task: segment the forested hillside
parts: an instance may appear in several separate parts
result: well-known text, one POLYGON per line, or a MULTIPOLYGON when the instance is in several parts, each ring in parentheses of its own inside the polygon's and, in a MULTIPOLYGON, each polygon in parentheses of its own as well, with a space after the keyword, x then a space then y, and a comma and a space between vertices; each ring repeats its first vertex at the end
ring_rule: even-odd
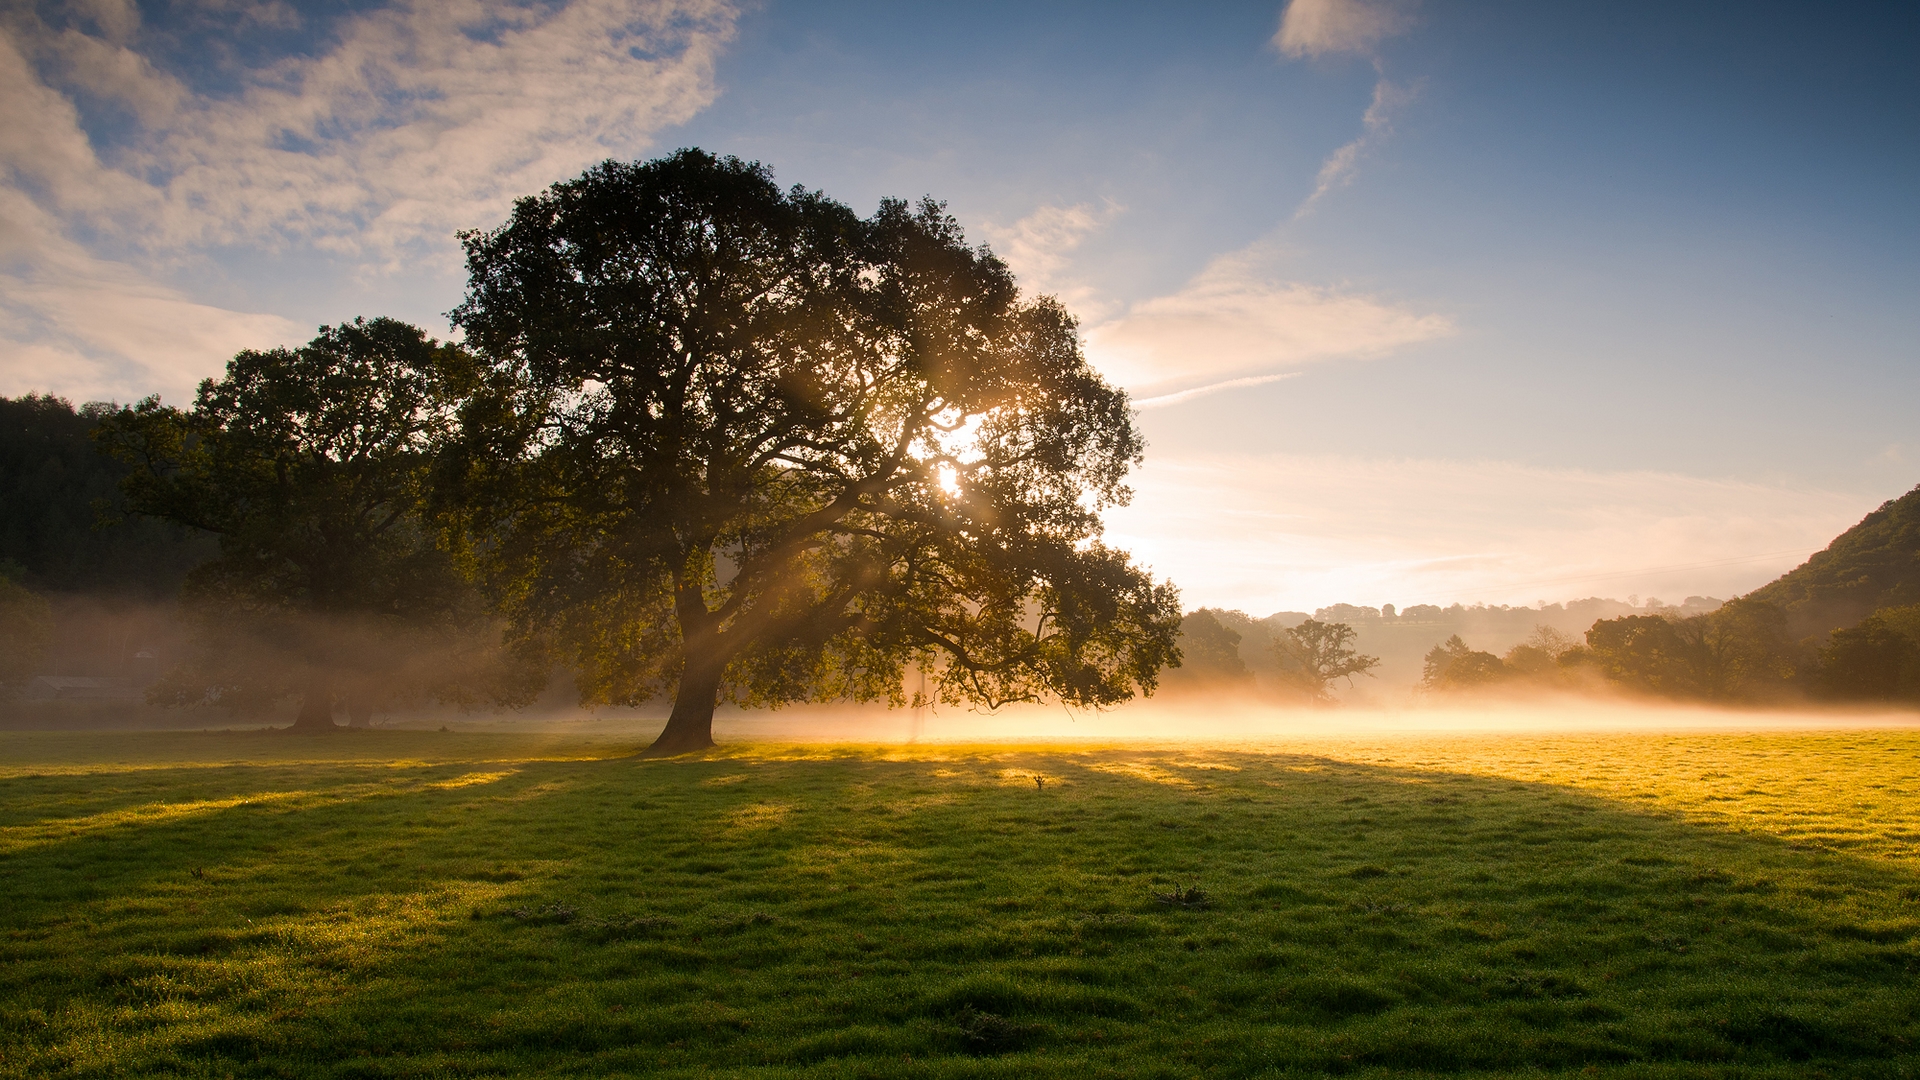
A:
POLYGON ((1900 498, 1884 504, 1795 569, 1751 594, 1748 598, 1776 605, 1787 614, 1789 632, 1797 637, 1820 635, 1856 624, 1879 609, 1920 604, 1920 486, 1900 498))

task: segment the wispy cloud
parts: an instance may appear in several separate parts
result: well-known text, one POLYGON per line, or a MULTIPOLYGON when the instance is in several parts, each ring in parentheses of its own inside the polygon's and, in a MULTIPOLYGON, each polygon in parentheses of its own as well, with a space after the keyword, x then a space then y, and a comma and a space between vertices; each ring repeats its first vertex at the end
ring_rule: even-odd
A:
POLYGON ((1238 607, 1260 615, 1275 610, 1310 610, 1333 603, 1529 603, 1599 595, 1656 595, 1675 602, 1693 593, 1725 597, 1751 590, 1804 559, 1885 497, 1645 471, 1593 471, 1484 461, 1259 454, 1180 457, 1161 452, 1131 479, 1135 502, 1108 515, 1110 538, 1180 584, 1186 604, 1238 607))
POLYGON ((1134 399, 1132 403, 1136 409, 1149 410, 1170 406, 1224 391, 1267 384, 1299 376, 1300 372, 1282 372, 1227 380, 1180 391, 1150 397, 1134 399))
POLYGON ((1281 279, 1270 270, 1271 255, 1262 244, 1217 259, 1178 292, 1133 305, 1124 314, 1088 329, 1088 356, 1108 377, 1147 399, 1172 399, 1174 395, 1228 381, 1273 374, 1279 369, 1336 359, 1377 357, 1401 347, 1450 335, 1456 327, 1445 315, 1418 312, 1375 296, 1281 279))
POLYGON ((301 341, 315 329, 274 314, 238 312, 195 301, 177 290, 162 286, 134 266, 97 257, 59 232, 58 225, 18 192, 0 188, 0 393, 50 392, 78 401, 115 398, 125 401, 152 391, 181 403, 200 379, 216 372, 224 360, 244 348, 264 348, 301 341))
POLYGON ((1317 175, 1315 188, 1296 210, 1295 218, 1305 213, 1326 194, 1350 181, 1362 156, 1391 131, 1391 113, 1414 98, 1414 90, 1393 84, 1382 74, 1376 81, 1372 99, 1362 119, 1362 131, 1359 136, 1334 151, 1323 163, 1317 175))
POLYGON ((1285 55, 1297 58, 1346 53, 1369 55, 1382 39, 1407 29, 1412 23, 1413 0, 1291 0, 1284 10, 1280 26, 1270 43, 1285 55))
POLYGON ((1123 209, 1111 199, 1100 204, 1044 205, 1009 226, 987 225, 982 230, 998 254, 1008 262, 1029 294, 1054 294, 1083 319, 1099 319, 1111 309, 1105 298, 1072 271, 1074 253, 1085 239, 1106 227, 1123 209))
POLYGON ((1362 133, 1327 156, 1317 175, 1314 189, 1297 208, 1294 217, 1299 218, 1328 193, 1351 181, 1363 156, 1391 131, 1391 113, 1414 98, 1413 89, 1391 83, 1376 49, 1381 40, 1410 28, 1417 0, 1289 0, 1271 45, 1283 54, 1297 59, 1342 54, 1371 57, 1377 76, 1371 101, 1362 118, 1362 133))
MULTIPOLYGON (((447 272, 459 264, 454 231, 498 221, 513 200, 608 156, 633 156, 649 148, 655 132, 690 117, 714 98, 713 63, 733 32, 736 9, 720 0, 576 0, 554 4, 507 0, 405 0, 345 17, 330 29, 328 48, 237 72, 237 88, 217 94, 199 93, 143 53, 139 11, 125 0, 90 0, 64 8, 58 25, 20 7, 0 19, 0 95, 11 115, 0 128, 0 187, 16 199, 6 210, 8 273, 0 281, 7 347, 14 356, 70 356, 132 379, 146 365, 62 313, 95 311, 105 292, 130 298, 168 294, 150 281, 152 273, 220 245, 279 252, 303 248, 345 259, 368 274, 447 272), (134 119, 134 130, 104 149, 88 136, 75 103, 82 98, 115 103, 134 119)), ((282 23, 299 21, 290 7, 268 5, 256 12, 282 23)), ((198 324, 183 321, 158 336, 191 341, 198 324)), ((204 320, 208 309, 177 296, 181 316, 204 320)), ((10 362, 0 392, 25 388, 10 362)), ((201 372, 216 370, 223 356, 200 360, 201 372)))

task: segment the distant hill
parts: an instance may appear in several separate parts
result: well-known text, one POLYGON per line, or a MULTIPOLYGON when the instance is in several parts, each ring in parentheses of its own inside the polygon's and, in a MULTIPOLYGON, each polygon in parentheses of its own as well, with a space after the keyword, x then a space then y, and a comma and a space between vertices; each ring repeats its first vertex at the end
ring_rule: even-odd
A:
POLYGON ((1788 613, 1790 633, 1799 638, 1853 625, 1880 608, 1920 603, 1920 486, 1900 498, 1884 504, 1795 569, 1751 594, 1751 598, 1776 604, 1788 613))

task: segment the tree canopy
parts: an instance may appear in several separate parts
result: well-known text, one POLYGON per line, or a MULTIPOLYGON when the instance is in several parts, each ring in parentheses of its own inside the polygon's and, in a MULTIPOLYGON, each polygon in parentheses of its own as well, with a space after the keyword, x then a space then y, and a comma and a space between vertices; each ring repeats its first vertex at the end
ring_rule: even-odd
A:
MULTIPOLYGON (((1428 652, 1423 661, 1423 674, 1420 687, 1430 690, 1458 690, 1485 687, 1505 680, 1513 673, 1508 664, 1492 653, 1471 649, 1460 635, 1454 634, 1428 652)), ((1531 654, 1522 653, 1523 662, 1532 660, 1531 654)))
POLYGON ((1595 622, 1586 635, 1587 646, 1562 662, 1590 665, 1605 678, 1625 688, 1675 698, 1696 698, 1725 702, 1760 701, 1787 694, 1802 664, 1799 649, 1786 638, 1786 614, 1773 604, 1742 597, 1710 613, 1684 618, 1642 614, 1595 622))
POLYGON ((485 612, 425 516, 434 447, 452 430, 457 405, 471 396, 475 368, 468 354, 392 319, 327 326, 303 348, 240 352, 229 364, 224 378, 202 382, 194 407, 184 412, 149 398, 104 420, 99 435, 108 451, 134 467, 124 482, 130 506, 143 513, 210 532, 219 538, 219 556, 189 574, 184 592, 199 638, 198 661, 172 674, 159 691, 183 702, 212 698, 243 708, 292 694, 305 697, 296 726, 330 727, 337 698, 359 721, 377 700, 431 687, 456 697, 472 693, 477 669, 444 654, 486 651, 463 635, 485 612))
POLYGON ((1845 700, 1920 701, 1920 604, 1879 610, 1853 627, 1835 631, 1820 653, 1814 682, 1826 696, 1845 700))
POLYGON ((1105 383, 1082 357, 1073 318, 1052 299, 1024 299, 1002 261, 968 244, 938 203, 887 201, 868 219, 817 192, 780 190, 762 166, 691 150, 646 163, 607 163, 519 203, 501 228, 464 236, 472 285, 452 317, 508 390, 473 412, 457 473, 503 607, 523 636, 548 642, 573 664, 586 701, 634 703, 671 690, 675 704, 657 753, 708 746, 718 699, 765 705, 838 698, 900 700, 905 665, 930 669, 939 701, 996 704, 1053 697, 1099 707, 1154 688, 1158 669, 1177 659, 1178 595, 1100 542, 1100 511, 1128 500, 1124 478, 1143 450, 1124 392, 1105 383))
POLYGON ((31 394, 14 399, 0 397, 0 520, 0 573, 10 565, 19 585, 47 592, 85 592, 133 597, 170 597, 192 567, 212 556, 215 548, 209 536, 160 521, 129 514, 120 486, 129 466, 98 453, 92 432, 116 408, 96 401, 76 408, 64 398, 31 394))
MULTIPOLYGON (((1180 674, 1186 681, 1197 683, 1248 682, 1250 674, 1240 652, 1242 634, 1223 623, 1216 611, 1203 608, 1185 615, 1182 620, 1178 642, 1181 652, 1180 674)), ((1244 613, 1231 613, 1244 620, 1244 613)))

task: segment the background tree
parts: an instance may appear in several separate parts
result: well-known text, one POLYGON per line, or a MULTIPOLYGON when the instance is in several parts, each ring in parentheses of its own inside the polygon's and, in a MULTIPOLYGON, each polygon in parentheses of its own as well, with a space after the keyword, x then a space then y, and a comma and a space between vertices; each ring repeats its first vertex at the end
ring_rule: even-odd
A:
POLYGON ((1816 679, 1819 690, 1826 696, 1841 700, 1872 701, 1920 701, 1920 604, 1884 609, 1869 616, 1856 626, 1835 631, 1819 655, 1816 679))
POLYGON ((1800 668, 1799 648, 1787 638, 1788 617, 1777 605, 1749 598, 1737 599, 1710 613, 1682 618, 1660 615, 1636 615, 1596 622, 1586 635, 1588 646, 1579 656, 1609 680, 1632 689, 1668 697, 1733 703, 1771 699, 1794 691, 1800 668))
POLYGON ((67 399, 32 394, 12 399, 0 397, 0 508, 0 564, 15 564, 17 583, 42 593, 84 593, 134 599, 171 599, 189 570, 216 554, 211 537, 176 525, 127 513, 120 486, 129 466, 100 453, 92 436, 99 423, 117 410, 106 403, 91 402, 76 410, 67 399))
MULTIPOLYGON (((224 378, 202 382, 194 408, 184 413, 150 398, 105 420, 99 435, 109 452, 134 466, 124 485, 134 510, 218 535, 220 555, 189 574, 184 595, 197 636, 197 658, 159 683, 156 697, 174 704, 216 699, 231 707, 254 707, 295 693, 303 697, 295 727, 332 729, 336 700, 345 700, 351 719, 363 723, 374 705, 408 692, 467 695, 478 670, 501 671, 484 637, 485 610, 425 518, 432 448, 452 428, 456 407, 472 387, 476 371, 468 354, 392 319, 329 326, 303 348, 240 352, 229 364, 224 378)), ((510 699, 528 692, 531 676, 522 670, 491 687, 510 699)))
POLYGON ((584 701, 634 703, 671 690, 675 705, 653 753, 707 747, 718 699, 765 705, 837 698, 902 700, 902 670, 909 661, 934 671, 936 698, 994 704, 1051 697, 1098 707, 1154 687, 1157 669, 1176 658, 1177 596, 1099 542, 1101 509, 1127 501, 1123 478, 1142 453, 1126 398, 1085 364, 1072 318, 1053 300, 1023 301, 1004 263, 967 243, 938 204, 887 201, 867 220, 818 193, 779 190, 763 167, 692 150, 643 164, 606 163, 519 204, 497 231, 464 236, 472 286, 453 318, 518 392, 470 428, 471 453, 462 473, 503 603, 523 635, 552 642, 576 669, 584 701))
POLYGON ((15 582, 4 567, 0 567, 0 698, 17 694, 35 672, 51 640, 52 626, 50 607, 46 600, 15 582))
POLYGON ((1379 664, 1378 658, 1359 654, 1352 644, 1357 632, 1348 624, 1322 622, 1309 618, 1295 627, 1282 630, 1274 636, 1271 647, 1280 664, 1278 675, 1282 684, 1294 688, 1313 700, 1324 702, 1332 700, 1328 687, 1335 679, 1344 678, 1352 685, 1352 676, 1359 674, 1371 675, 1371 669, 1379 664))
POLYGON ((1788 638, 1788 614, 1776 604, 1749 598, 1736 598, 1712 613, 1671 620, 1678 638, 1688 647, 1694 689, 1706 699, 1728 703, 1764 701, 1792 692, 1801 668, 1801 648, 1788 638))
POLYGON ((1688 644, 1675 629, 1673 622, 1658 615, 1633 615, 1595 622, 1586 635, 1591 664, 1608 680, 1631 689, 1673 697, 1699 696, 1700 690, 1688 644))
MULTIPOLYGON (((1215 611, 1203 608, 1183 616, 1177 643, 1181 654, 1176 673, 1169 673, 1169 681, 1176 679, 1189 684, 1217 684, 1248 681, 1250 676, 1240 651, 1243 635, 1224 623, 1215 611)), ((1235 612, 1241 621, 1247 619, 1244 614, 1235 612)))
POLYGON ((1501 658, 1488 652, 1471 649, 1460 635, 1455 634, 1429 651, 1424 660, 1421 687, 1430 690, 1458 690, 1484 687, 1507 679, 1514 673, 1501 658))

